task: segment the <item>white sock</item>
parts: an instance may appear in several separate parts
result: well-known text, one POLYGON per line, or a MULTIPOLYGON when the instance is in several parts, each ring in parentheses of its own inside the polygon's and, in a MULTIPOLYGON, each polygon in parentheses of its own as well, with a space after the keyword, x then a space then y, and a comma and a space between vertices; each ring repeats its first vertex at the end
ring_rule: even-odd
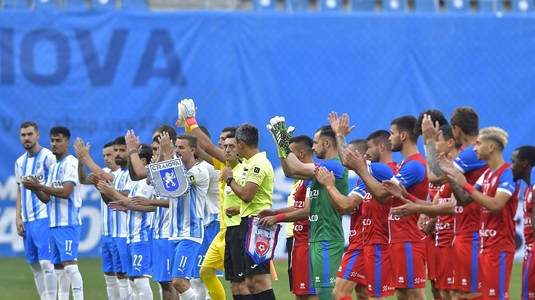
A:
POLYGON ((40 263, 32 263, 31 262, 30 267, 34 275, 34 279, 38 294, 41 300, 46 300, 47 295, 46 294, 45 284, 44 279, 44 272, 42 268, 40 263))
POLYGON ((128 281, 130 289, 129 290, 129 299, 138 300, 139 300, 139 292, 135 284, 134 280, 130 280, 130 278, 128 281))
POLYGON ((57 276, 58 286, 58 300, 69 300, 70 288, 70 279, 67 273, 64 269, 56 269, 55 271, 57 276))
POLYGON ((107 295, 109 300, 120 300, 119 285, 117 277, 114 275, 104 275, 106 284, 107 295))
POLYGON ((183 300, 197 300, 196 295, 193 289, 191 287, 183 293, 180 293, 180 299, 183 300))
POLYGON ((56 300, 57 294, 57 286, 58 284, 56 274, 54 270, 54 266, 51 262, 50 260, 41 260, 40 263, 42 269, 44 274, 44 283, 45 291, 48 300, 56 300))
POLYGON ((78 265, 74 264, 75 265, 68 265, 64 267, 64 268, 68 275, 70 279, 72 287, 73 295, 73 299, 76 300, 82 300, 84 299, 83 288, 83 280, 81 275, 79 271, 78 265))
POLYGON ((162 300, 163 300, 163 290, 161 284, 158 284, 159 290, 159 299, 162 300))
POLYGON ((122 300, 128 300, 129 296, 129 288, 128 279, 126 278, 122 278, 118 279, 119 284, 120 298, 122 300))
POLYGON ((195 292, 197 300, 205 300, 207 295, 207 290, 205 285, 202 281, 201 278, 194 278, 190 280, 190 282, 191 286, 195 292))
POLYGON ((153 300, 153 295, 149 280, 148 278, 144 277, 142 278, 138 278, 134 279, 135 285, 137 289, 139 292, 139 299, 142 300, 153 300))

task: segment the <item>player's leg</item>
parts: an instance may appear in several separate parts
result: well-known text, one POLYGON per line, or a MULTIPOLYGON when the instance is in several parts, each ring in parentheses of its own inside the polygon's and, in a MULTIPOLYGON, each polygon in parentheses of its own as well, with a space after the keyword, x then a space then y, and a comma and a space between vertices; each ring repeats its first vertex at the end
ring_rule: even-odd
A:
POLYGON ((481 253, 479 257, 480 258, 481 290, 484 299, 509 299, 509 288, 510 278, 514 256, 514 253, 501 252, 497 253, 490 253, 481 253))
POLYGON ((115 246, 111 237, 112 236, 105 236, 103 235, 101 239, 101 245, 102 253, 101 251, 102 263, 102 271, 103 271, 106 284, 106 288, 108 299, 116 300, 120 300, 119 286, 115 271, 113 254, 115 246))
POLYGON ((413 300, 426 299, 425 290, 425 275, 426 271, 425 252, 425 241, 420 241, 416 242, 395 243, 390 245, 389 252, 392 261, 396 261, 393 264, 396 292, 397 299, 408 299, 413 300))
POLYGON ((193 269, 196 263, 195 259, 201 244, 188 240, 170 240, 169 242, 174 250, 172 258, 172 283, 176 290, 179 292, 181 300, 188 300, 195 299, 195 293, 191 287, 188 278, 193 277, 193 269))
POLYGON ((212 242, 216 236, 219 231, 220 223, 217 221, 213 221, 204 228, 204 235, 202 244, 197 255, 197 263, 194 269, 194 277, 190 281, 192 287, 196 293, 197 297, 197 300, 203 300, 208 299, 208 290, 203 280, 201 279, 200 270, 204 261, 209 248, 212 242))
POLYGON ((332 294, 335 283, 335 278, 339 267, 341 263, 344 247, 344 242, 322 241, 310 243, 310 252, 312 277, 316 291, 316 295, 321 299, 334 299, 332 294))
POLYGON ((50 229, 50 244, 51 250, 52 260, 57 278, 58 286, 57 295, 59 300, 68 300, 70 293, 70 279, 68 275, 64 269, 61 261, 60 249, 59 245, 63 245, 60 242, 61 237, 60 232, 60 228, 55 227, 50 229))
POLYGON ((58 232, 60 236, 59 241, 59 247, 61 262, 70 280, 74 300, 79 300, 83 299, 83 280, 77 264, 78 252, 81 226, 67 226, 65 227, 61 227, 58 232))
POLYGON ((130 281, 133 285, 133 289, 138 292, 138 300, 153 300, 153 295, 149 280, 152 267, 150 248, 149 242, 137 242, 135 243, 128 243, 127 245, 130 256, 130 266, 127 274, 130 279, 130 281))
POLYGON ((292 267, 291 265, 292 275, 291 273, 293 286, 292 289, 292 293, 295 294, 298 300, 306 300, 317 299, 316 293, 312 282, 312 278, 310 266, 310 259, 308 241, 305 243, 294 243, 291 254, 291 259, 292 267))
POLYGON ((369 299, 377 299, 386 300, 388 296, 393 295, 395 290, 393 282, 392 266, 388 250, 388 245, 375 244, 373 245, 364 246, 364 254, 365 268, 367 292, 369 299))
POLYGON ((225 241, 225 234, 226 230, 221 230, 215 237, 209 247, 200 270, 200 275, 208 290, 211 300, 222 300, 226 299, 225 291, 221 282, 216 275, 216 270, 224 270, 225 241))
POLYGON ((26 236, 24 240, 27 260, 34 274, 34 279, 39 292, 42 299, 56 299, 57 289, 57 279, 53 264, 51 262, 50 239, 50 226, 49 219, 41 219, 26 223, 26 236))
POLYGON ((168 239, 164 238, 154 239, 151 241, 152 247, 151 253, 152 257, 153 273, 153 280, 159 283, 160 289, 160 299, 166 300, 170 300, 178 296, 174 288, 171 283, 172 279, 171 274, 171 262, 168 239))
POLYGON ((118 270, 116 268, 116 272, 119 284, 120 299, 128 299, 130 296, 128 278, 126 273, 128 269, 128 255, 126 243, 126 238, 118 237, 114 237, 113 240, 115 244, 116 253, 114 255, 117 261, 118 270))
POLYGON ((455 258, 453 262, 454 276, 452 289, 456 291, 455 295, 462 297, 472 297, 481 295, 480 285, 479 262, 479 253, 480 249, 478 232, 474 232, 470 234, 457 235, 454 240, 453 247, 453 257, 455 258))
MULTIPOLYGON (((358 284, 365 284, 364 268, 363 251, 359 249, 355 249, 350 246, 344 255, 337 273, 337 276, 333 291, 333 296, 335 300, 344 299, 351 296, 352 292, 356 289, 358 284)), ((361 299, 362 296, 358 298, 361 299)))
POLYGON ((524 258, 522 273, 522 291, 521 296, 522 300, 535 299, 535 265, 534 256, 532 251, 526 251, 524 258))

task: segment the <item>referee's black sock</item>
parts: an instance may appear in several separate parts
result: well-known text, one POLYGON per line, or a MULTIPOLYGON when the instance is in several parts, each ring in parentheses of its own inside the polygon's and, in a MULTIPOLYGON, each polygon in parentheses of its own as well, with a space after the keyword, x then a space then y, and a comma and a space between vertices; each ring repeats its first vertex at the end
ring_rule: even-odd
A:
POLYGON ((243 300, 243 295, 233 295, 233 300, 243 300))
POLYGON ((241 299, 246 300, 253 300, 253 296, 250 294, 246 295, 242 295, 243 298, 241 299))
POLYGON ((269 289, 257 294, 253 294, 253 300, 276 300, 275 295, 273 291, 273 289, 269 289))

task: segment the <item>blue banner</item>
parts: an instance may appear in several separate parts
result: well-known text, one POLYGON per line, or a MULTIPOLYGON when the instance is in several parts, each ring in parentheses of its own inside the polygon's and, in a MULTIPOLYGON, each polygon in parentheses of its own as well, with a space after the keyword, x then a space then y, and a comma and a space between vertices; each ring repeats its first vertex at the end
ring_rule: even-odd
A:
MULTIPOLYGON (((80 137, 91 144, 91 156, 100 163, 102 146, 133 128, 143 142, 149 143, 152 132, 158 125, 175 123, 177 102, 184 98, 193 98, 198 106, 198 121, 217 136, 222 127, 250 122, 258 126, 261 134, 260 148, 267 152, 276 170, 276 200, 284 200, 292 182, 284 178, 273 143, 265 126, 274 115, 283 115, 299 134, 313 135, 316 129, 325 124, 329 111, 348 112, 356 129, 350 138, 364 138, 372 131, 389 128, 391 119, 406 114, 416 115, 425 109, 438 108, 448 116, 457 105, 473 106, 480 114, 482 127, 493 125, 503 127, 509 134, 509 144, 505 152, 507 160, 515 147, 533 143, 532 133, 535 129, 532 104, 535 93, 534 16, 466 14, 284 13, 211 12, 207 11, 169 12, 88 11, 80 12, 56 11, 0 11, 0 142, 4 147, 0 164, 0 255, 20 255, 23 245, 14 228, 16 186, 13 171, 14 162, 24 151, 18 138, 20 123, 31 119, 40 125, 42 145, 48 147, 48 131, 52 126, 62 125, 70 128, 73 138, 80 137)), ((89 188, 84 197, 82 255, 97 255, 100 230, 98 194, 89 188)))

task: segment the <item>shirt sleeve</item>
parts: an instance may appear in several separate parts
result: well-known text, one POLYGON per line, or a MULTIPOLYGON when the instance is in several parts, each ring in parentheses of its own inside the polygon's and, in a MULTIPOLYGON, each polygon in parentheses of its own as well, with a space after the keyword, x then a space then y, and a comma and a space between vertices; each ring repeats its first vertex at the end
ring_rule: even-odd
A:
POLYGON ((328 170, 334 173, 335 179, 339 179, 343 177, 345 170, 343 166, 339 161, 335 160, 325 160, 327 161, 323 161, 318 164, 318 167, 324 167, 328 170))
POLYGON ((145 180, 143 180, 139 182, 139 185, 134 196, 139 196, 151 199, 153 192, 153 187, 152 185, 148 185, 145 180))
POLYGON ((499 184, 497 190, 497 192, 502 192, 506 193, 511 196, 512 196, 515 191, 517 186, 517 182, 515 180, 514 182, 512 171, 509 167, 507 169, 503 171, 500 177, 499 184))
POLYGON ((189 180, 191 185, 208 185, 209 179, 209 175, 208 171, 205 167, 198 164, 197 165, 189 169, 187 173, 188 177, 189 180))
POLYGON ((18 162, 15 162, 14 168, 15 180, 18 185, 20 185, 20 176, 21 176, 20 172, 20 168, 18 164, 18 162))
POLYGON ((366 187, 362 179, 359 178, 356 183, 356 185, 350 192, 348 196, 355 195, 356 195, 364 199, 364 198, 366 194, 366 187))
POLYGON ((490 172, 490 169, 487 169, 478 179, 474 185, 474 187, 475 187, 480 191, 481 191, 481 187, 482 187, 485 176, 488 173, 486 172, 490 172))
POLYGON ((378 162, 374 162, 370 164, 370 174, 376 179, 380 182, 391 179, 394 175, 394 173, 391 168, 387 165, 383 163, 378 162))
POLYGON ((78 163, 77 159, 73 159, 68 161, 65 166, 64 169, 63 183, 70 182, 74 184, 75 185, 79 184, 78 175, 78 163))
POLYGON ((474 146, 470 146, 461 151, 461 152, 453 161, 454 166, 462 172, 466 173, 472 170, 478 169, 486 165, 486 161, 479 160, 474 150, 474 146))
POLYGON ((405 188, 411 187, 411 186, 420 182, 425 179, 426 170, 425 166, 417 160, 412 160, 402 165, 401 169, 399 171, 396 175, 391 178, 397 182, 401 182, 405 188))

